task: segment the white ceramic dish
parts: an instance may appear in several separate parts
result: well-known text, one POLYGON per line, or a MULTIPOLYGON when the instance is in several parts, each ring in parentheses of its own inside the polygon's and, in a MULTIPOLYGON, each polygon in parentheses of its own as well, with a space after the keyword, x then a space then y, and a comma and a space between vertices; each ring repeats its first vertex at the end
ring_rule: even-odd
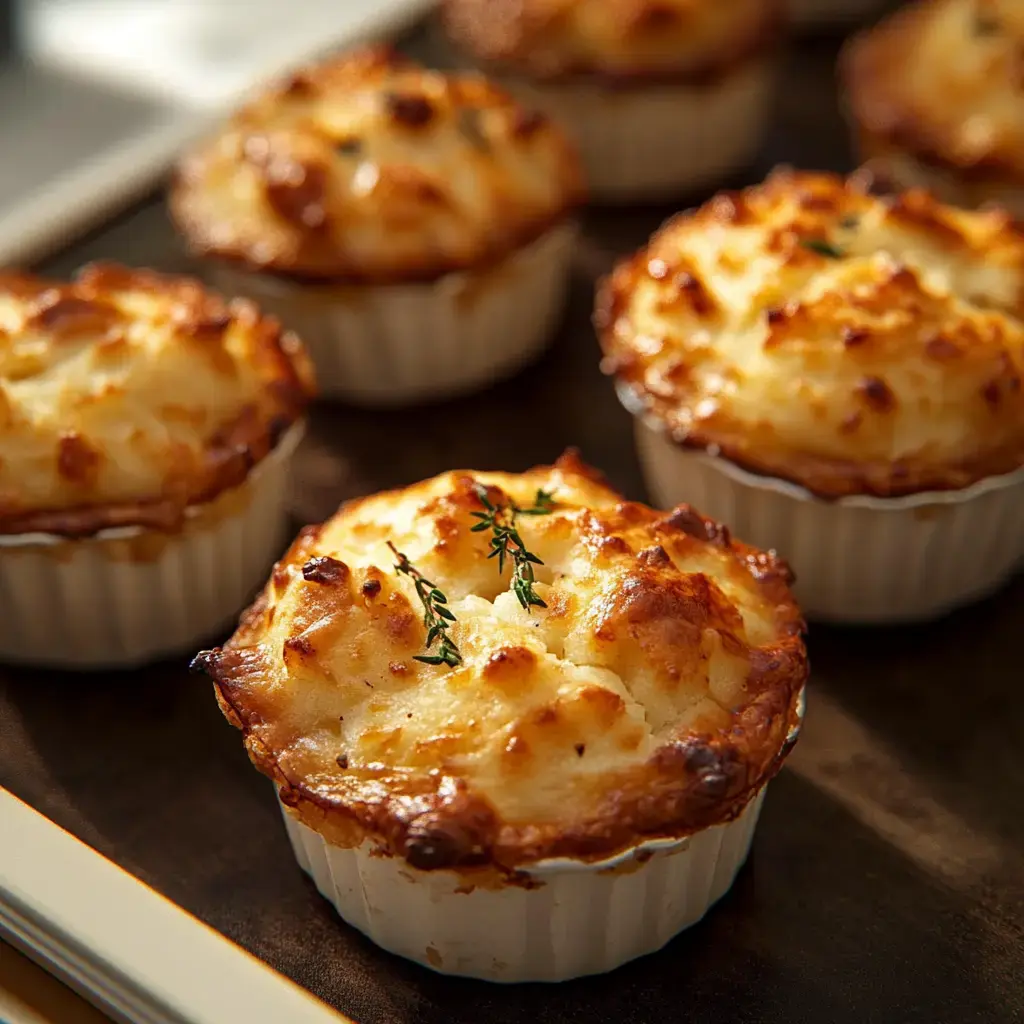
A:
POLYGON ((679 932, 700 920, 712 905, 727 892, 748 854, 763 799, 763 789, 736 820, 681 840, 648 843, 605 863, 541 862, 527 873, 540 887, 460 890, 466 882, 453 872, 417 870, 394 858, 375 856, 371 843, 351 850, 332 846, 283 808, 286 827, 300 865, 343 918, 383 948, 440 972, 500 982, 559 981, 609 971, 635 958, 658 950, 679 932))
MULTIPOLYGON (((631 960, 659 950, 680 932, 698 922, 728 891, 747 858, 767 787, 761 788, 735 820, 681 838, 650 840, 602 862, 584 862, 566 858, 538 862, 522 871, 533 885, 472 886, 467 877, 451 871, 420 871, 398 859, 378 853, 371 841, 351 850, 332 845, 281 805, 287 832, 299 864, 342 918, 383 948, 445 974, 466 976, 495 982, 558 981, 607 972, 631 960)), ((798 723, 787 738, 787 746, 796 741, 804 713, 804 694, 800 697, 798 723)))
POLYGON ((707 87, 668 84, 617 90, 587 82, 541 85, 519 78, 503 78, 503 84, 524 103, 545 111, 572 133, 582 157, 592 198, 600 202, 624 202, 670 198, 713 183, 745 165, 756 152, 768 123, 775 82, 775 66, 772 60, 748 61, 724 79, 707 87))
POLYGON ((988 479, 961 491, 925 493, 890 499, 854 497, 827 502, 788 482, 747 472, 725 459, 680 446, 638 417, 635 421, 637 447, 653 502, 663 508, 687 501, 703 513, 728 524, 737 536, 759 548, 777 550, 796 572, 795 594, 804 613, 811 619, 867 624, 884 624, 928 620, 995 592, 1024 564, 1024 471, 988 479))
POLYGON ((447 397, 487 385, 510 374, 537 356, 552 338, 566 298, 576 224, 565 222, 494 266, 482 270, 452 273, 432 282, 374 286, 300 285, 267 275, 250 274, 212 259, 205 269, 211 285, 226 295, 248 295, 303 338, 315 364, 319 395, 371 406, 393 406, 447 397))
POLYGON ((224 493, 206 505, 190 507, 184 528, 169 534, 133 527, 104 531, 91 538, 72 540, 45 534, 0 536, 0 661, 37 666, 75 669, 135 666, 168 654, 193 651, 200 642, 236 619, 283 548, 287 523, 287 484, 290 459, 304 431, 301 423, 291 428, 241 485, 224 493))

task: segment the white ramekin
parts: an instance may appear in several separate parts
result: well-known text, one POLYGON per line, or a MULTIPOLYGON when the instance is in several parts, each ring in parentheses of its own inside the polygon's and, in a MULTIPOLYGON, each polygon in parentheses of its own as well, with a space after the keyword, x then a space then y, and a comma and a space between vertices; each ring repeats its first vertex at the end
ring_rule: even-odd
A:
MULTIPOLYGON (((659 950, 677 934, 700 920, 729 889, 747 857, 768 784, 764 785, 734 820, 680 838, 649 840, 600 863, 557 858, 525 866, 520 873, 529 884, 496 884, 491 876, 474 887, 471 874, 447 870, 422 871, 382 851, 369 841, 353 849, 336 846, 305 824, 279 799, 288 835, 299 864, 342 918, 383 948, 442 973, 498 982, 558 981, 610 971, 631 960, 659 950)), ((783 747, 787 752, 796 742, 804 719, 806 691, 800 691, 796 718, 783 747)))
POLYGON ((245 482, 204 505, 190 507, 183 529, 169 534, 137 528, 110 529, 92 537, 72 540, 44 534, 0 536, 0 661, 42 667, 76 669, 128 668, 174 653, 194 652, 202 640, 233 622, 266 577, 270 565, 280 553, 287 522, 286 500, 289 462, 303 432, 301 423, 290 429, 271 453, 253 468, 245 482))
POLYGON ((796 572, 795 594, 802 611, 812 619, 868 625, 929 620, 994 592, 1024 564, 1024 471, 987 479, 960 491, 924 493, 889 499, 854 497, 825 501, 788 482, 747 472, 724 458, 680 446, 656 426, 635 419, 638 452, 652 501, 664 509, 686 502, 729 527, 741 540, 763 549, 775 549, 796 572))
POLYGON ((586 79, 545 84, 521 78, 504 78, 501 83, 527 105, 543 111, 564 126, 574 137, 584 164, 591 198, 600 202, 626 202, 670 198, 710 184, 742 168, 754 156, 768 123, 775 82, 775 60, 759 57, 745 62, 720 80, 706 86, 670 83, 614 88, 586 79))
POLYGON ((211 261, 205 270, 210 283, 224 294, 250 296, 302 338, 316 366, 319 395, 371 406, 393 406, 447 397, 481 388, 513 373, 536 357, 552 338, 564 305, 577 226, 565 221, 495 265, 476 271, 454 272, 431 282, 387 285, 311 285, 244 271, 227 264, 211 261))
POLYGON ((421 871, 394 857, 379 855, 370 842, 351 850, 332 845, 282 806, 286 828, 299 864, 342 918, 382 948, 443 973, 499 982, 558 981, 605 972, 662 947, 679 932, 700 920, 712 905, 726 893, 747 857, 764 795, 763 789, 736 820, 681 839, 646 843, 606 862, 591 864, 569 860, 541 861, 524 872, 536 886, 469 887, 466 876, 450 871, 421 871))
POLYGON ((798 28, 834 27, 851 24, 872 16, 884 8, 886 0, 788 0, 788 11, 791 22, 798 28))

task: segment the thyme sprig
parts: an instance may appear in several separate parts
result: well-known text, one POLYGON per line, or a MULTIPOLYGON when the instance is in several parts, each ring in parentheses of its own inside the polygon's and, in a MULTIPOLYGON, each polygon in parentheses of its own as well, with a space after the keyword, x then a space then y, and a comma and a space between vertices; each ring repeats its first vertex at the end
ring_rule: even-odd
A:
POLYGON ((827 258, 838 260, 843 258, 846 254, 841 248, 824 239, 817 238, 801 239, 800 244, 805 248, 827 258))
POLYGON ((516 526, 517 516, 537 516, 550 514, 554 508, 553 494, 542 489, 537 489, 533 506, 521 507, 511 500, 506 504, 495 504, 490 501, 485 487, 477 483, 475 491, 487 511, 470 513, 481 521, 471 528, 473 532, 491 531, 489 558, 498 557, 499 574, 503 572, 506 559, 510 559, 514 564, 511 588, 523 608, 528 610, 532 606, 547 608, 546 602, 534 590, 535 577, 534 566, 544 564, 540 558, 528 550, 516 526))
POLYGON ((447 606, 447 598, 441 590, 414 567, 406 555, 398 550, 389 540, 387 544, 397 560, 394 568, 397 573, 409 576, 413 581, 419 598, 424 608, 423 624, 427 628, 426 649, 430 650, 436 641, 440 641, 437 654, 416 655, 414 660, 431 665, 447 665, 452 668, 463 662, 458 648, 447 632, 456 617, 447 606))

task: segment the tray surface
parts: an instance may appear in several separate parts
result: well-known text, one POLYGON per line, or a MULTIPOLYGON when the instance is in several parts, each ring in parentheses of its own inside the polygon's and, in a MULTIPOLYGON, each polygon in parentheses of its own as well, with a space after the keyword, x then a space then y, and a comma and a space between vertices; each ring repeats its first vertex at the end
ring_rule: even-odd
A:
MULTIPOLYGON (((706 919, 660 952, 603 977, 551 986, 504 987, 444 978, 382 952, 337 919, 294 863, 269 785, 249 764, 237 733, 223 721, 205 679, 188 676, 183 659, 133 673, 79 676, 0 669, 0 784, 231 939, 363 1024, 388 1024, 711 1021, 721 1024, 1006 1022, 1024 1019, 1024 716, 1019 634, 1024 616, 1024 578, 991 600, 931 626, 888 630, 812 629, 813 677, 805 732, 786 768, 770 789, 750 861, 732 891, 706 919)), ((645 497, 628 420, 597 368, 597 349, 589 323, 593 281, 620 254, 639 246, 671 209, 632 209, 588 213, 565 328, 549 354, 535 367, 484 395, 421 410, 377 414, 319 406, 297 461, 292 510, 297 524, 324 518, 345 498, 411 482, 452 467, 519 469, 551 460, 573 443, 630 498, 645 497)), ((743 181, 755 181, 776 162, 843 169, 851 164, 831 79, 835 45, 818 41, 794 46, 769 144, 743 181)), ((156 200, 46 266, 61 275, 90 258, 103 257, 170 270, 189 269, 156 200)))

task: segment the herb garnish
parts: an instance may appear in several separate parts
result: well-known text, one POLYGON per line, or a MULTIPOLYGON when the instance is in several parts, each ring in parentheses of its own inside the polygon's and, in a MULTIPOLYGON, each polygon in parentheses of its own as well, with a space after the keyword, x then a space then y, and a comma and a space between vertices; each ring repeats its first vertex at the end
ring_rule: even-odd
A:
POLYGON ((534 589, 535 577, 533 566, 544 564, 540 558, 528 550, 516 527, 516 518, 521 515, 532 516, 547 515, 553 511, 553 494, 542 489, 537 490, 533 506, 524 509, 511 501, 506 505, 496 505, 491 502, 484 486, 477 484, 474 490, 487 511, 470 513, 482 521, 472 527, 472 532, 492 531, 490 558, 498 557, 499 573, 503 572, 506 557, 510 557, 514 564, 511 588, 524 609, 534 606, 548 607, 534 589))
POLYGON ((455 643, 448 635, 447 630, 457 617, 447 608, 447 598, 436 586, 416 569, 405 554, 397 550, 392 542, 388 540, 387 545, 397 559, 394 569, 397 573, 407 575, 414 581, 418 597, 424 607, 423 625, 428 629, 425 645, 428 651, 438 639, 440 643, 437 655, 417 655, 413 659, 426 664, 456 666, 463 660, 455 643))
POLYGON ((839 260, 845 256, 845 252, 833 244, 823 239, 813 239, 800 239, 800 245, 807 249, 827 258, 839 260))

